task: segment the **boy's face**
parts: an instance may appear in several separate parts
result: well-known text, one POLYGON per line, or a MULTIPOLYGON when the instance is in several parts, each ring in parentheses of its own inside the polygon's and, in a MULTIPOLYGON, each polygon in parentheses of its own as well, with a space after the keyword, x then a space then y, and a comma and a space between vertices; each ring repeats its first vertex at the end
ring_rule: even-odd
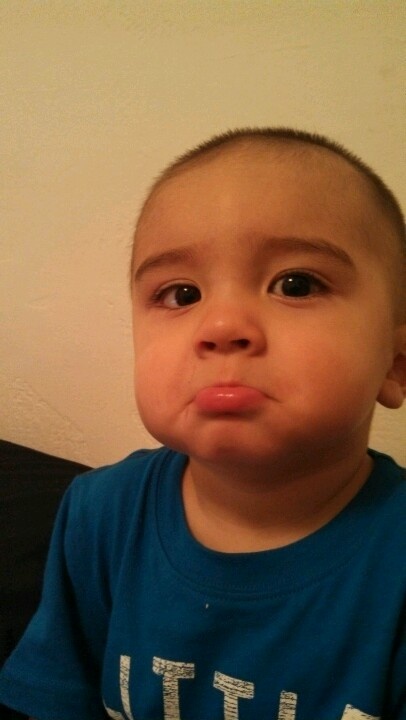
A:
POLYGON ((285 461, 293 455, 302 464, 323 454, 365 447, 375 400, 389 404, 387 375, 396 351, 397 334, 394 326, 390 274, 371 235, 381 220, 369 201, 364 183, 347 163, 327 152, 310 152, 304 157, 292 157, 272 149, 254 147, 243 152, 230 149, 183 170, 159 187, 138 228, 134 258, 133 309, 137 404, 146 427, 158 440, 203 462, 266 464, 285 461))

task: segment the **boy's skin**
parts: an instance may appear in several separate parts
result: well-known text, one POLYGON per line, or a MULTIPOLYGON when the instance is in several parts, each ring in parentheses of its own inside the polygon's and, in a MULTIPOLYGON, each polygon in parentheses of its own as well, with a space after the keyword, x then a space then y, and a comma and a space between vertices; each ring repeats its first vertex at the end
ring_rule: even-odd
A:
POLYGON ((406 392, 406 326, 397 306, 398 274, 401 255, 391 222, 372 198, 369 182, 344 159, 323 148, 303 147, 306 157, 280 146, 257 142, 236 143, 185 165, 155 189, 142 214, 135 240, 132 289, 137 403, 146 428, 161 442, 190 456, 182 484, 185 513, 192 535, 205 546, 222 552, 249 552, 279 547, 304 537, 329 521, 354 497, 370 473, 373 460, 366 453, 375 400, 390 408, 400 407, 406 392), (285 297, 289 282, 281 278, 294 272, 302 297, 285 297))

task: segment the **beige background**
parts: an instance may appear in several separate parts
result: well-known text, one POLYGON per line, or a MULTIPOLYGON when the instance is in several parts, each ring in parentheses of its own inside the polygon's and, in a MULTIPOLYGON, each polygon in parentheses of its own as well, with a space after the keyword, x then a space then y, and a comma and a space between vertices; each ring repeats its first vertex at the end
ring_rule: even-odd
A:
MULTIPOLYGON (((134 448, 152 444, 135 413, 132 392, 132 357, 127 272, 130 240, 136 212, 148 184, 163 165, 191 145, 229 127, 253 124, 284 124, 329 134, 354 150, 383 175, 405 207, 405 70, 406 4, 396 0, 114 0, 22 0, 15 2, 1 2, 2 202, 0 239, 2 342, 0 417, 0 437, 94 465, 116 460, 134 448)), ((371 445, 390 453, 406 464, 405 438, 406 410, 381 411, 376 416, 371 445)))

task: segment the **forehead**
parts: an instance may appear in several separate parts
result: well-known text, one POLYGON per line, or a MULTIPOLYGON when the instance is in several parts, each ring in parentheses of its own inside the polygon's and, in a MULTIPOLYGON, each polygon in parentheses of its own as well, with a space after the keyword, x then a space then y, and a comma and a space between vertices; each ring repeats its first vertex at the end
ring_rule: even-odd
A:
POLYGON ((207 235, 228 232, 243 234, 252 231, 300 235, 314 233, 352 234, 358 243, 368 243, 377 223, 379 213, 371 199, 367 181, 345 160, 322 148, 299 147, 294 153, 283 148, 257 143, 249 146, 233 147, 202 156, 180 168, 157 186, 146 203, 137 228, 136 246, 143 245, 144 240, 156 245, 173 236, 201 233, 207 235))

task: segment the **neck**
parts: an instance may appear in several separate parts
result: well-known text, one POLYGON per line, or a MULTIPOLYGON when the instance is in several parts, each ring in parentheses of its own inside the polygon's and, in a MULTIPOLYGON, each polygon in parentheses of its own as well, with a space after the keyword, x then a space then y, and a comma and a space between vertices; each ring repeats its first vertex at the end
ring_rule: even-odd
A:
POLYGON ((303 538, 323 526, 339 513, 357 493, 365 482, 372 468, 372 460, 364 450, 357 455, 344 454, 339 461, 326 461, 322 467, 285 471, 271 466, 250 468, 227 466, 218 467, 191 459, 183 477, 183 498, 187 522, 194 537, 205 546, 221 552, 251 552, 282 547, 303 538))

